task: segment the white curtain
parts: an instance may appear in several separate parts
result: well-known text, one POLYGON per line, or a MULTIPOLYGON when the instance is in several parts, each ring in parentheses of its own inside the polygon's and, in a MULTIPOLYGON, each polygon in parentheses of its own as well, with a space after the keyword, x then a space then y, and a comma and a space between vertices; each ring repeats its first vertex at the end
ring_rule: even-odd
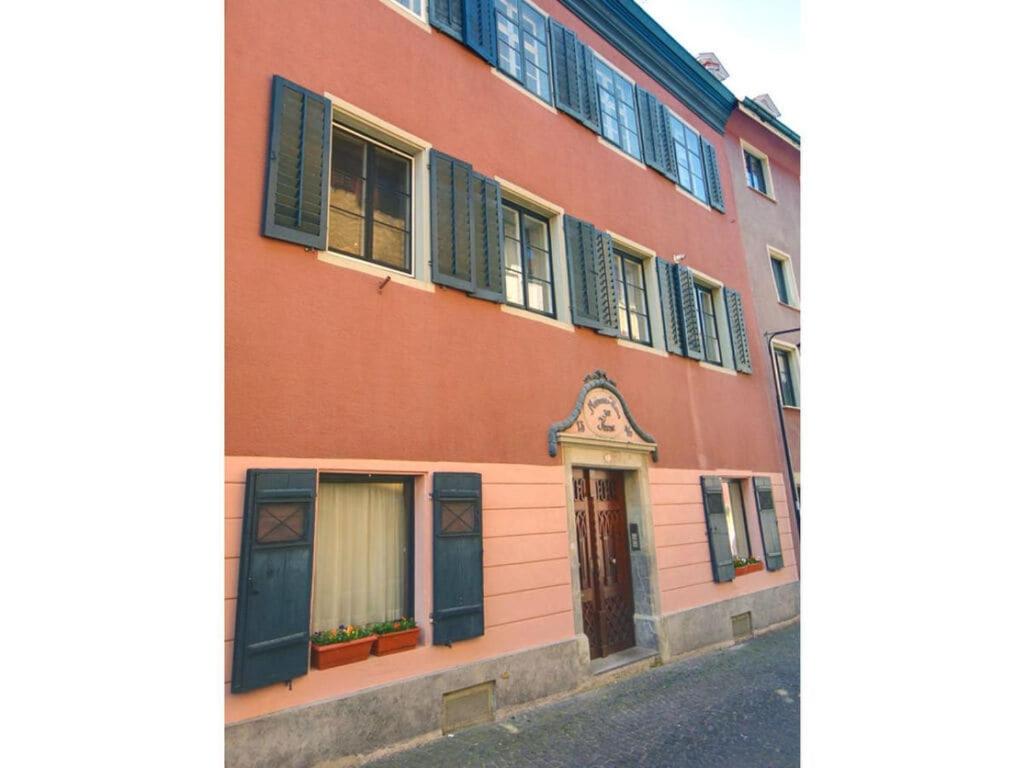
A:
POLYGON ((350 624, 356 625, 397 619, 402 615, 406 595, 407 563, 409 536, 402 483, 335 483, 325 482, 320 485, 316 521, 316 550, 313 591, 313 630, 317 631, 350 624))

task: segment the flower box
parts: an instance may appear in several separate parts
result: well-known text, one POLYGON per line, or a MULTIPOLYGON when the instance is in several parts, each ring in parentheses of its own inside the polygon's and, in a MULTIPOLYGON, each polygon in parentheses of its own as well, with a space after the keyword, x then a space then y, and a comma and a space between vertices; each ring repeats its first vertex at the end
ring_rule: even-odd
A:
POLYGON ((738 576, 754 572, 763 570, 764 566, 764 562, 755 562, 743 566, 735 567, 735 575, 738 576))
POLYGON ((406 630, 377 635, 372 650, 373 655, 382 656, 413 649, 417 646, 420 630, 419 626, 406 630))
POLYGON ((369 657, 371 648, 377 638, 376 634, 349 641, 324 645, 312 644, 312 664, 314 668, 321 670, 365 660, 369 657))

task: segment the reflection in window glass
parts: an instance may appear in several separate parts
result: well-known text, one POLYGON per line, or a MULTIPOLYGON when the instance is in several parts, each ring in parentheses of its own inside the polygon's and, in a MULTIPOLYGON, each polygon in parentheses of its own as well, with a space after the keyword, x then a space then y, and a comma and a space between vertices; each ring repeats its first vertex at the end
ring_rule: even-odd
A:
POLYGON ((748 186, 762 193, 767 194, 767 188, 762 159, 744 150, 744 154, 746 170, 746 177, 748 186))
POLYGON ((332 147, 328 244, 330 250, 410 272, 411 186, 411 162, 405 157, 359 137, 336 126, 332 135, 332 147))
POLYGON ((708 201, 702 157, 701 144, 699 135, 673 115, 669 115, 669 121, 676 157, 680 185, 699 199, 704 202, 708 201))
POLYGON ((601 118, 601 130, 604 137, 634 157, 640 159, 640 147, 633 85, 603 62, 595 58, 595 72, 598 89, 601 118))
POLYGON ((748 559, 751 555, 750 545, 743 500, 741 480, 728 480, 723 485, 723 498, 731 551, 734 558, 748 559))
POLYGON ((392 0, 396 3, 410 10, 418 16, 422 16, 422 0, 392 0))
POLYGON ((615 273, 617 284, 620 335, 624 338, 650 345, 651 341, 645 277, 642 260, 615 250, 615 273))
POLYGON ((775 348, 775 352, 778 374, 779 386, 783 403, 785 405, 794 407, 798 406, 792 371, 792 357, 790 351, 780 348, 775 348))
POLYGON ((777 290, 778 297, 781 302, 786 304, 790 303, 785 275, 785 266, 781 260, 772 257, 771 260, 774 278, 777 290))
POLYGON ((551 101, 546 18, 523 0, 495 0, 498 50, 498 68, 525 86, 528 90, 547 102, 551 101))
POLYGON ((552 271, 548 224, 547 220, 522 208, 506 202, 503 207, 506 298, 508 303, 551 316, 555 314, 552 271))
POLYGON ((698 309, 698 316, 706 360, 716 364, 722 364, 721 348, 719 340, 717 316, 712 290, 698 283, 695 287, 698 309))

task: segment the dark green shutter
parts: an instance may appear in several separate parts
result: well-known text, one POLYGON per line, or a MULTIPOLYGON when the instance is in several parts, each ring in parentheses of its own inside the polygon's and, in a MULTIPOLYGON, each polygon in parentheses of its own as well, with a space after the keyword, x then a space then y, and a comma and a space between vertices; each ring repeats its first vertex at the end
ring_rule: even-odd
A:
POLYGON ((701 141, 710 206, 721 212, 725 213, 724 195, 717 160, 717 154, 714 146, 701 137, 701 141))
POLYGON ((580 42, 573 31, 549 17, 549 25, 553 71, 555 107, 578 120, 596 132, 600 130, 600 114, 593 51, 587 46, 580 42))
POLYGON ((564 219, 567 262, 568 266, 573 324, 595 329, 607 335, 619 335, 617 298, 611 239, 607 234, 597 231, 593 225, 566 215, 564 219))
POLYGON ((497 58, 496 17, 494 0, 463 0, 464 9, 463 26, 463 40, 464 44, 492 65, 496 65, 497 58))
POLYGON ((682 327, 685 355, 694 359, 705 360, 699 323, 698 309, 692 272, 687 267, 678 267, 678 291, 680 306, 680 320, 682 327))
POLYGON ((709 540, 711 568, 715 582, 727 582, 735 579, 735 571, 724 505, 722 482, 720 476, 701 476, 701 483, 708 541, 709 540))
POLYGON ((769 477, 754 477, 755 498, 759 519, 766 569, 770 571, 781 569, 784 565, 771 481, 769 477))
POLYGON ((646 164, 658 171, 673 181, 678 180, 673 143, 671 137, 666 108, 655 96, 637 85, 636 89, 638 108, 639 124, 643 148, 643 156, 646 164))
POLYGON ((481 475, 477 473, 460 473, 438 472, 433 474, 433 611, 431 615, 434 645, 443 645, 484 634, 482 542, 482 508, 481 475))
POLYGON ((669 352, 679 355, 684 355, 684 350, 679 303, 677 293, 678 281, 674 273, 677 268, 676 264, 671 264, 661 259, 656 259, 658 281, 661 303, 661 309, 666 347, 669 352))
POLYGON ((468 291, 473 289, 472 258, 472 191, 473 173, 471 165, 431 149, 430 162, 432 235, 431 266, 432 279, 436 283, 468 291))
POLYGON ((471 219, 473 223, 473 273, 475 289, 469 295, 497 302, 505 302, 505 289, 502 243, 503 239, 502 204, 500 187, 497 182, 474 172, 472 182, 471 219))
POLYGON ((316 470, 267 470, 251 469, 247 471, 240 556, 231 691, 240 692, 292 679, 307 673, 310 654, 309 643, 310 604, 313 563, 314 502, 316 487, 316 470))
POLYGON ((463 41, 463 0, 428 0, 429 21, 432 25, 461 42, 463 41))
POLYGON ((331 121, 331 105, 329 100, 275 74, 272 83, 270 137, 266 179, 262 235, 325 251, 327 242, 327 210, 331 121))
POLYGON ((752 365, 741 297, 738 292, 727 287, 723 290, 730 331, 736 371, 747 373, 752 373, 752 365))

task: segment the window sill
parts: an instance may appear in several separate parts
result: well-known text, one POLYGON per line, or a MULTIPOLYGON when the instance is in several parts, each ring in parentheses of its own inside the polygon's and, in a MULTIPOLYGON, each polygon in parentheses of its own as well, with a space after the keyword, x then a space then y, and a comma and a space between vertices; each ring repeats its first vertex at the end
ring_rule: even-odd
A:
POLYGON ((665 351, 655 347, 642 344, 619 337, 616 340, 618 345, 627 348, 645 352, 662 357, 668 357, 668 353, 665 351))
POLYGON ((551 317, 518 307, 506 304, 500 304, 501 311, 514 316, 542 323, 571 333, 575 333, 575 328, 574 326, 551 317))
POLYGON ((647 170, 647 166, 618 147, 607 140, 602 135, 597 135, 598 142, 602 145, 616 153, 629 162, 644 170, 647 170))
POLYGON ((707 361, 698 361, 700 366, 700 367, 720 373, 732 376, 737 376, 737 372, 735 370, 718 365, 706 362, 707 361))
POLYGON ((789 410, 798 412, 801 410, 800 406, 795 406, 787 405, 783 405, 784 410, 789 410))
POLYGON ((779 300, 778 303, 784 307, 799 312, 801 307, 794 305, 779 300))
POLYGON ((748 189, 754 192, 758 195, 771 202, 774 204, 777 204, 777 199, 773 196, 759 190, 753 187, 748 184, 748 189))
POLYGON ((500 70, 495 67, 491 67, 490 71, 502 81, 529 98, 543 108, 554 114, 558 114, 556 109, 550 104, 546 102, 538 96, 527 89, 518 82, 500 70))
POLYGON ((427 33, 432 35, 432 30, 429 24, 421 17, 417 15, 409 9, 391 0, 380 0, 384 5, 399 14, 407 20, 413 23, 427 33))
POLYGON ((678 192, 686 198, 695 203, 702 208, 710 212, 712 210, 709 205, 705 203, 684 188, 676 184, 675 187, 678 192))
POLYGON ((350 269, 383 279, 387 277, 391 277, 391 282, 429 292, 435 292, 435 287, 433 283, 424 281, 402 272, 367 262, 351 257, 327 251, 317 251, 317 259, 330 265, 350 269))

